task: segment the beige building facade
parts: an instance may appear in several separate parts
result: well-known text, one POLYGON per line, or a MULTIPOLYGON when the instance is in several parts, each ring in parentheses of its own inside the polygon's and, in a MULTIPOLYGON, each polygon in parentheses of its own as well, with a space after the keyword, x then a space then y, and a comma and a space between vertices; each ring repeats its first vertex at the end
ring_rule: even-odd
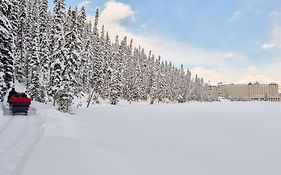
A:
POLYGON ((240 100, 248 100, 269 101, 280 101, 281 99, 278 90, 278 84, 273 83, 269 84, 261 84, 257 82, 253 84, 252 83, 246 84, 218 84, 218 86, 209 86, 209 95, 213 97, 221 97, 240 100))

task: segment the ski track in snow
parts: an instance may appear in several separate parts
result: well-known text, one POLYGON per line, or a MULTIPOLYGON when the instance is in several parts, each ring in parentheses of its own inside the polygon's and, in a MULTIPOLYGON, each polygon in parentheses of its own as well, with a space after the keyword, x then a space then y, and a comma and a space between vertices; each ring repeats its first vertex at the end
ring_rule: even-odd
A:
POLYGON ((36 141, 39 137, 40 132, 40 119, 36 115, 32 115, 34 112, 34 108, 31 113, 27 116, 23 115, 16 115, 14 116, 5 114, 6 115, 1 115, 4 114, 4 111, 0 114, 0 171, 0 175, 11 175, 17 168, 17 167, 28 152, 32 147, 36 141))
POLYGON ((3 123, 4 126, 0 126, 1 130, 0 128, 0 136, 2 134, 11 123, 14 118, 15 117, 9 117, 9 120, 8 121, 3 123))

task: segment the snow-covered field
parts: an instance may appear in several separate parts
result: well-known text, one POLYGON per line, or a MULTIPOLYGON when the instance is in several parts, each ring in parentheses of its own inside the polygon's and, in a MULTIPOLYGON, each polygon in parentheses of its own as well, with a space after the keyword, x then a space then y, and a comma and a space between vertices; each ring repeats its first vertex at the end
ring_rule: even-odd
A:
POLYGON ((281 103, 249 102, 245 103, 235 102, 224 102, 221 103, 158 104, 154 105, 140 104, 112 106, 104 105, 95 106, 88 109, 79 109, 75 115, 62 114, 50 106, 34 103, 30 116, 4 116, 0 113, 0 175, 130 175, 269 175, 281 175, 281 103))

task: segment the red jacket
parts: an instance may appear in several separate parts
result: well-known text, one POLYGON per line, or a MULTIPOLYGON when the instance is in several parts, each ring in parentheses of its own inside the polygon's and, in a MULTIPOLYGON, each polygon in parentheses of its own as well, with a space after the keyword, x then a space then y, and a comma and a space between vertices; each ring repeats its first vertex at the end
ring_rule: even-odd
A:
POLYGON ((25 98, 15 97, 11 97, 9 100, 10 103, 28 103, 30 106, 31 102, 31 99, 29 98, 25 98))

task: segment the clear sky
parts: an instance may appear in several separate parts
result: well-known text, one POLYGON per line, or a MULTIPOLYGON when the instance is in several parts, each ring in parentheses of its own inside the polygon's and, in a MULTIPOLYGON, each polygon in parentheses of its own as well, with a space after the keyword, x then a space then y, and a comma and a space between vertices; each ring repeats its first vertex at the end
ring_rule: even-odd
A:
POLYGON ((117 34, 124 36, 126 35, 134 39, 136 45, 141 44, 146 50, 152 50, 156 55, 160 54, 164 59, 173 61, 175 65, 184 64, 185 68, 190 68, 192 72, 204 77, 206 81, 210 81, 214 84, 221 81, 224 82, 245 83, 251 81, 260 81, 265 83, 274 82, 281 83, 281 0, 168 0, 117 0, 113 1, 95 0, 66 0, 66 6, 78 6, 85 5, 88 15, 93 16, 97 6, 101 11, 101 18, 100 23, 104 24, 106 28, 113 36, 117 34))

